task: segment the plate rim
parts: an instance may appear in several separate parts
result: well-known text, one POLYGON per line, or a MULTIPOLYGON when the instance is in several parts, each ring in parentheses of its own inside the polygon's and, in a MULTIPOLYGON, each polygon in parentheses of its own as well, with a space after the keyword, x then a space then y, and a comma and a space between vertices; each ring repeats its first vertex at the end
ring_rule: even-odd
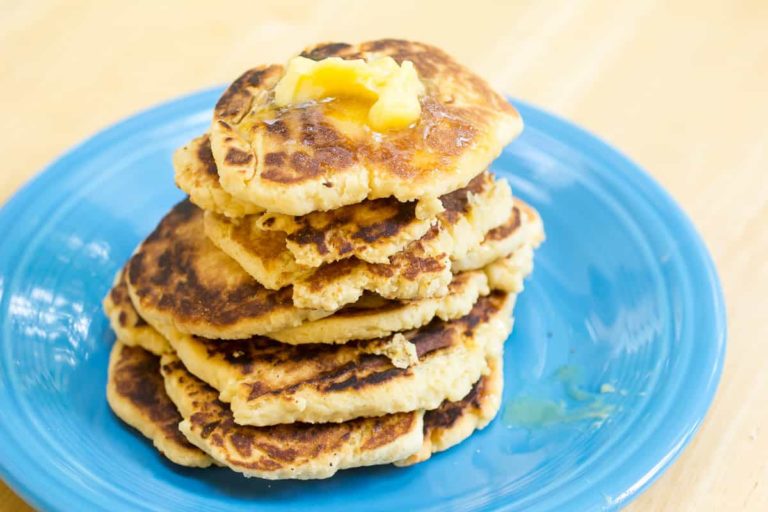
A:
MULTIPOLYGON (((583 504, 589 507, 603 505, 610 509, 627 505, 656 480, 676 460, 698 431, 710 408, 721 379, 725 358, 727 335, 727 314, 723 291, 714 262, 705 242, 687 214, 655 178, 605 139, 558 115, 525 101, 510 99, 515 106, 527 111, 568 137, 585 154, 615 161, 620 172, 642 188, 643 193, 654 197, 660 204, 653 207, 675 214, 670 230, 684 233, 692 243, 684 261, 695 257, 695 273, 705 276, 704 281, 694 283, 698 288, 706 289, 712 327, 708 341, 712 347, 712 366, 705 386, 697 396, 693 415, 689 418, 687 430, 677 432, 673 443, 657 456, 658 463, 642 472, 632 467, 634 484, 620 494, 620 499, 607 504, 598 499, 583 504)), ((8 198, 0 208, 0 225, 17 209, 24 207, 31 201, 36 190, 42 188, 56 175, 56 169, 91 147, 98 148, 125 131, 130 131, 136 123, 143 125, 154 118, 165 118, 174 115, 175 111, 189 111, 199 102, 208 103, 208 98, 223 91, 224 86, 214 86, 172 98, 141 110, 99 130, 65 151, 27 181, 8 198)), ((0 478, 25 501, 36 509, 60 510, 61 498, 75 497, 95 505, 85 493, 59 486, 55 490, 47 488, 35 472, 23 472, 23 451, 6 448, 0 450, 7 455, 0 460, 0 478)), ((6 438, 9 432, 0 424, 0 439, 6 438)), ((512 506, 501 497, 502 502, 496 504, 502 509, 512 506)), ((10 250, 8 246, 0 245, 0 251, 10 250)), ((695 274, 691 268, 686 268, 687 275, 695 274)), ((4 291, 0 286, 0 299, 4 291)))

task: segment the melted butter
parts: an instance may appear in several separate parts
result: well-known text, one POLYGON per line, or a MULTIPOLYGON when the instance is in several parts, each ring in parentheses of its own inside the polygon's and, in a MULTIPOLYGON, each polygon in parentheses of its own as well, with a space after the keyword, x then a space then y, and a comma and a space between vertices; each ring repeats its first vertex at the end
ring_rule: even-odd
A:
POLYGON ((290 60, 286 67, 286 72, 275 87, 274 101, 277 107, 296 105, 310 101, 320 101, 332 98, 350 110, 346 120, 364 122, 377 131, 402 129, 416 122, 421 114, 420 96, 424 93, 424 88, 411 61, 405 61, 399 66, 390 56, 371 60, 346 60, 336 57, 315 61, 299 56, 290 60))

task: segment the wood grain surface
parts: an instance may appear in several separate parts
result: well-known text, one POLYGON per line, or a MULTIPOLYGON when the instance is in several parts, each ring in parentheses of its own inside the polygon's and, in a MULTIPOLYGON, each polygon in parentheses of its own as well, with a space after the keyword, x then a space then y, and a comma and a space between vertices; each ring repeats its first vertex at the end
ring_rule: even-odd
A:
MULTIPOLYGON (((0 175, 0 203, 61 152, 109 124, 152 105, 201 88, 232 81, 242 70, 259 63, 283 61, 307 44, 324 40, 357 41, 381 37, 405 37, 440 45, 503 90, 577 122, 621 148, 665 186, 693 219, 715 258, 725 290, 729 317, 729 343, 725 372, 713 406, 698 435, 677 462, 628 509, 635 511, 768 511, 768 324, 765 320, 768 281, 768 1, 674 1, 598 0, 524 2, 388 0, 376 3, 341 0, 252 2, 152 1, 112 2, 0 0, 0 152, 5 160, 0 175)), ((27 506, 0 482, 0 511, 27 510, 27 506)))

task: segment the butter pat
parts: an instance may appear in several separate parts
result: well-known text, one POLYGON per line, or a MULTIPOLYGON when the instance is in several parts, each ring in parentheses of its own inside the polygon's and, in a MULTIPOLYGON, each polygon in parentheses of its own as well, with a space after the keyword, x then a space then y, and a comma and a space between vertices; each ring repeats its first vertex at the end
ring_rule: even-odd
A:
POLYGON ((281 107, 309 101, 330 98, 342 100, 346 98, 370 103, 367 122, 374 130, 381 131, 401 129, 417 121, 421 113, 419 98, 425 91, 412 62, 404 60, 400 66, 390 56, 367 61, 361 59, 349 60, 333 57, 317 61, 298 56, 288 62, 285 74, 276 85, 274 99, 276 106, 281 107))

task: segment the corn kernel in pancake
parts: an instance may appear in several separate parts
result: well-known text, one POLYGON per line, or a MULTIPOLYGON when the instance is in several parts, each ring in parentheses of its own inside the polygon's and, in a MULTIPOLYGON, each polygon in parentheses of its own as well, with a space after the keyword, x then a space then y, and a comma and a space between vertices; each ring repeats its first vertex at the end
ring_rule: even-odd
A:
POLYGON ((159 357, 139 347, 132 347, 117 341, 111 351, 108 375, 107 394, 108 403, 117 416, 151 440, 156 448, 171 461, 184 466, 197 467, 207 467, 213 462, 206 454, 188 442, 177 426, 182 418, 174 405, 166 394, 160 370, 159 357))
POLYGON ((187 371, 174 354, 165 354, 161 366, 167 392, 184 418, 179 427, 188 440, 209 454, 220 464, 246 476, 270 479, 318 479, 330 477, 340 469, 390 463, 409 457, 421 448, 423 441, 423 411, 408 412, 373 418, 361 418, 342 423, 314 424, 295 423, 265 427, 242 426, 235 423, 231 411, 217 397, 217 392, 187 371))
POLYGON ((419 120, 406 128, 377 132, 367 124, 371 103, 361 98, 327 98, 279 108, 274 105, 274 89, 286 72, 281 65, 263 66, 247 71, 228 88, 217 103, 211 128, 211 145, 222 187, 235 197, 271 212, 300 215, 319 210, 330 210, 369 199, 393 196, 403 202, 425 197, 437 197, 462 187, 489 165, 505 145, 521 131, 523 122, 513 107, 482 80, 438 49, 421 43, 397 40, 377 40, 354 46, 343 44, 326 44, 307 49, 301 56, 316 62, 333 56, 345 60, 391 58, 399 65, 411 61, 426 92, 420 98, 419 120))

